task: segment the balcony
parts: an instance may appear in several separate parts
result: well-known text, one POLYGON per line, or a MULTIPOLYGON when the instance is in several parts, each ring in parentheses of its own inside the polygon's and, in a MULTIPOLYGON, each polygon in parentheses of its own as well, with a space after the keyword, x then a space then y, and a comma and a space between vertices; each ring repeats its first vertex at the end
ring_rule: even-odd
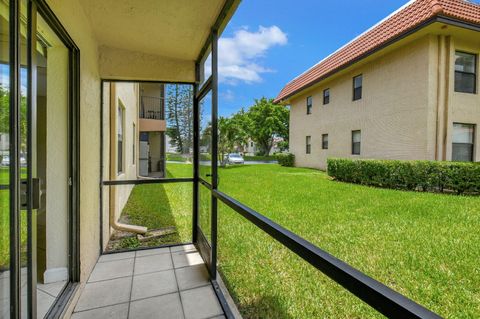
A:
POLYGON ((140 116, 139 114, 140 119, 163 120, 165 120, 164 98, 155 97, 147 96, 141 96, 140 111, 140 116))
POLYGON ((166 129, 165 115, 164 104, 164 98, 155 97, 147 96, 141 96, 140 104, 139 117, 139 128, 140 132, 164 132, 166 129))

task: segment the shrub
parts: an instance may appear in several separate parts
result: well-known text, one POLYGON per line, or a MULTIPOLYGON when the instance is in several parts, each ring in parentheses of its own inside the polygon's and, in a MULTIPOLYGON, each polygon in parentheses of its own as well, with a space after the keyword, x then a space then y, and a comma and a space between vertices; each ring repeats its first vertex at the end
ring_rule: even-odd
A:
POLYGON ((274 156, 251 156, 245 155, 247 156, 244 156, 245 161, 272 161, 276 160, 276 157, 274 156))
POLYGON ((332 158, 327 160, 328 174, 335 179, 341 181, 386 188, 410 190, 418 190, 434 192, 455 192, 459 194, 466 193, 480 194, 480 165, 476 163, 425 161, 376 160, 357 160, 332 158))
POLYGON ((278 153, 280 154, 276 154, 275 157, 280 165, 282 166, 289 167, 293 167, 294 165, 294 154, 288 153, 278 153))

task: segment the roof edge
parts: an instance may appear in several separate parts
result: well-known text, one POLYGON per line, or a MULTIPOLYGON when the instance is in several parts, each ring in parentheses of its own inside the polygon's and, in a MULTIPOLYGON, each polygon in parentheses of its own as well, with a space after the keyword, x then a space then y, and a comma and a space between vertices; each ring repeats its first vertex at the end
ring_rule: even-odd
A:
MULTIPOLYGON (((283 102, 302 91, 311 87, 341 71, 355 64, 377 52, 382 50, 408 36, 436 22, 448 24, 469 29, 480 32, 480 24, 470 22, 443 14, 443 8, 440 4, 440 10, 437 9, 438 14, 389 40, 377 47, 363 54, 351 61, 333 70, 320 78, 316 79, 302 87, 288 94, 283 97, 279 98, 280 94, 274 99, 274 103, 278 103, 283 102)), ((310 68, 305 72, 293 79, 290 83, 304 74, 335 53, 332 53, 314 66, 310 68)), ((438 2, 437 0, 433 0, 432 2, 438 2)))

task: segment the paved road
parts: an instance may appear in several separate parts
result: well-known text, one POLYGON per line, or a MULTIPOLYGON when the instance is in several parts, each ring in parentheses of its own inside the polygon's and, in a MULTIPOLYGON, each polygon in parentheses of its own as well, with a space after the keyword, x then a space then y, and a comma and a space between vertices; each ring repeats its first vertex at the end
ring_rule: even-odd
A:
MULTIPOLYGON (((268 164, 276 164, 279 162, 275 161, 245 161, 245 164, 247 165, 251 165, 268 164)), ((166 161, 167 163, 184 164, 192 164, 188 162, 173 161, 166 161)), ((209 166, 211 165, 211 161, 200 161, 200 165, 209 166)))

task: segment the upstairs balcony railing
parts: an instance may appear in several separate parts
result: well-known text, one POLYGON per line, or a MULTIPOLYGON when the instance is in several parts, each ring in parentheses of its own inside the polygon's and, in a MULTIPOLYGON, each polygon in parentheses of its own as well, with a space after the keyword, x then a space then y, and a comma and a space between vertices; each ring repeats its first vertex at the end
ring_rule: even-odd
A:
POLYGON ((165 120, 164 103, 164 98, 147 96, 141 96, 140 114, 140 118, 144 119, 165 120))

